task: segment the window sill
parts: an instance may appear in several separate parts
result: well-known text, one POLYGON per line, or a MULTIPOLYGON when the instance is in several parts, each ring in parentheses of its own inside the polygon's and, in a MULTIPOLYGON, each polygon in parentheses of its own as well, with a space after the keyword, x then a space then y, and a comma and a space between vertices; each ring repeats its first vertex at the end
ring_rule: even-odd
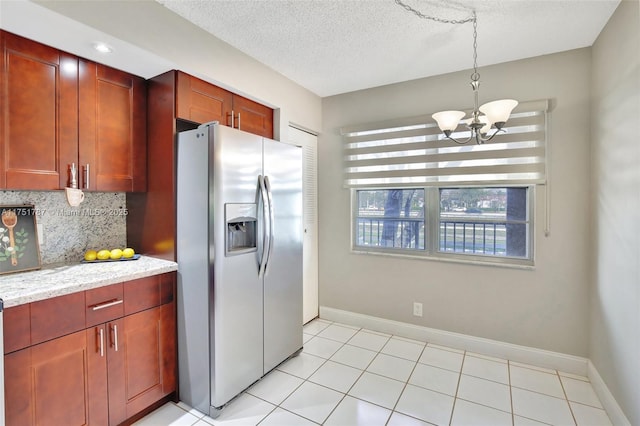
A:
POLYGON ((498 267, 502 268, 528 270, 534 270, 535 266, 533 261, 523 260, 518 260, 514 261, 501 258, 497 260, 492 259, 488 260, 478 259, 478 257, 470 258, 463 258, 464 255, 452 256, 436 255, 432 254, 416 255, 404 252, 400 253, 393 253, 378 251, 369 251, 365 249, 357 248, 352 248, 351 253, 358 255, 373 255, 398 258, 419 260, 443 262, 461 264, 467 264, 481 266, 498 267))

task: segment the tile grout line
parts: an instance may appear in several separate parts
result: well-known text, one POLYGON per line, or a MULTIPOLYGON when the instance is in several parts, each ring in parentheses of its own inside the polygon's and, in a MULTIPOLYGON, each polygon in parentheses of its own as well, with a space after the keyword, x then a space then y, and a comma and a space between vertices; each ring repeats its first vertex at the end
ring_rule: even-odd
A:
MULTIPOLYGON (((404 383, 404 385, 392 409, 392 413, 386 424, 390 421, 390 419, 394 412, 397 412, 396 409, 399 402, 406 389, 409 384, 409 381, 415 370, 418 364, 417 360, 411 371, 408 378, 407 379, 404 383)), ((418 361, 419 360, 427 346, 427 342, 425 342, 425 346, 422 349, 418 357, 418 361)), ((412 417, 414 416, 409 416, 412 417)))
MULTIPOLYGON (((348 394, 348 392, 355 384, 359 379, 363 373, 361 373, 348 390, 344 392, 342 396, 338 402, 319 425, 322 425, 328 420, 338 407, 345 399, 348 394)), ((343 342, 341 346, 328 358, 326 360, 322 365, 325 365, 330 359, 332 357, 350 341, 361 329, 360 327, 346 342, 343 342)), ((306 380, 308 381, 315 372, 306 380)), ((310 382, 322 386, 324 386, 314 382, 310 382)), ((329 389, 336 391, 337 390, 326 387, 329 389)), ((317 372, 321 366, 315 371, 317 372)))
MULTIPOLYGON (((329 359, 314 354, 306 353, 307 355, 311 355, 323 359, 322 363, 308 375, 308 377, 304 378, 285 372, 287 371, 278 370, 282 372, 282 373, 292 375, 290 376, 297 377, 303 381, 279 403, 269 414, 273 413, 277 408, 281 408, 282 410, 286 411, 311 422, 315 424, 321 425, 323 423, 319 423, 300 414, 292 411, 282 406, 282 404, 307 382, 311 383, 315 385, 322 386, 322 385, 309 381, 309 378, 325 365, 329 359)), ((325 330, 334 323, 333 322, 328 324, 321 330, 320 330, 315 334, 313 336, 309 341, 319 336, 320 333, 325 330)), ((264 421, 268 416, 267 414, 260 422, 260 423, 264 421)), ((344 346, 344 342, 334 353, 344 346)), ((330 413, 324 420, 323 422, 332 414, 330 413)), ((331 390, 336 390, 323 386, 324 387, 331 390)), ((302 353, 300 354, 304 353, 304 344, 302 353)))
POLYGON ((508 379, 509 391, 509 395, 511 411, 511 417, 512 425, 515 425, 515 416, 513 402, 512 384, 511 379, 511 361, 507 360, 508 379))
POLYGON ((462 374, 462 372, 464 367, 464 363, 466 359, 466 355, 467 351, 465 350, 463 354, 463 357, 458 377, 458 381, 456 387, 453 404, 451 412, 449 421, 449 425, 451 425, 453 421, 453 417, 457 400, 458 400, 458 395, 462 374))
MULTIPOLYGON (((252 394, 248 392, 251 388, 249 388, 243 392, 268 403, 274 405, 274 408, 261 420, 257 424, 257 425, 261 423, 278 408, 279 408, 303 418, 306 418, 285 408, 280 405, 300 388, 306 380, 292 374, 288 373, 284 371, 278 370, 280 372, 295 378, 301 379, 303 381, 298 385, 289 393, 285 396, 281 402, 277 404, 273 404, 273 403, 258 396, 252 394)), ((317 367, 320 368, 324 363, 317 367)), ((308 420, 312 421, 311 419, 306 419, 308 420)), ((272 370, 269 374, 274 371, 272 370)))
POLYGON ((555 370, 556 376, 558 379, 560 383, 563 393, 566 402, 571 414, 573 420, 575 425, 577 426, 577 421, 569 400, 567 393, 561 378, 557 370, 555 370))
MULTIPOLYGON (((391 336, 387 338, 385 343, 376 353, 376 354, 362 370, 358 377, 349 388, 345 393, 345 395, 340 402, 341 402, 348 396, 349 396, 355 399, 360 400, 385 409, 389 409, 388 408, 372 402, 361 399, 349 394, 349 393, 353 388, 356 384, 362 377, 369 367, 381 352, 380 351, 384 348, 391 338, 391 336)), ((343 347, 349 344, 347 343, 352 340, 359 332, 364 329, 360 328, 357 333, 354 334, 343 346, 343 347)), ((393 410, 391 410, 389 417, 385 423, 385 426, 389 421, 393 414, 393 410)), ((364 348, 353 345, 348 345, 350 346, 362 349, 371 350, 367 348, 364 348)), ((374 373, 368 372, 372 375, 374 373)), ((337 405, 334 409, 335 412, 337 405)), ((346 365, 345 363, 340 365, 346 365)))

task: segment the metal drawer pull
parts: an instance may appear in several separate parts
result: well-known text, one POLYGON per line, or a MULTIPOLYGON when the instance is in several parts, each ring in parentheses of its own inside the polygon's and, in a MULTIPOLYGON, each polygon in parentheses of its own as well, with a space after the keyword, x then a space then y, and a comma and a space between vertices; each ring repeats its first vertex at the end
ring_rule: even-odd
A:
POLYGON ((107 302, 94 305, 90 306, 92 309, 94 311, 114 306, 123 303, 123 300, 115 299, 114 299, 107 302))
POLYGON ((112 328, 114 340, 114 348, 117 353, 118 350, 118 338, 117 325, 113 325, 112 328))

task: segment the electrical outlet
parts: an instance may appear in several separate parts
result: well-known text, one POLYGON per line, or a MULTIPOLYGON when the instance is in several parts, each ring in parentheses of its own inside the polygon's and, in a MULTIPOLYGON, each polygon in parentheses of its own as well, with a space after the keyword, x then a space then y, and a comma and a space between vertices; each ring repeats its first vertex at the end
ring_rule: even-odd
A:
POLYGON ((414 302, 413 305, 413 315, 418 317, 422 317, 423 315, 423 307, 422 303, 414 302))

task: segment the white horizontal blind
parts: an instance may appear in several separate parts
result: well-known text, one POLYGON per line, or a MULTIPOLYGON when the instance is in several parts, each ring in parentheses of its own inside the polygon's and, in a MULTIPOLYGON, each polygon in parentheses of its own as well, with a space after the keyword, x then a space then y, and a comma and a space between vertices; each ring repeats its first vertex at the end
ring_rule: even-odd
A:
MULTIPOLYGON (((459 145, 445 138, 430 115, 341 128, 344 144, 344 186, 357 188, 376 187, 443 186, 480 184, 484 185, 517 184, 546 184, 546 117, 548 109, 548 100, 520 103, 505 125, 506 133, 500 133, 490 141, 480 145, 473 140, 465 145, 459 145)), ((452 136, 459 140, 468 137, 470 131, 462 124, 452 136)))

